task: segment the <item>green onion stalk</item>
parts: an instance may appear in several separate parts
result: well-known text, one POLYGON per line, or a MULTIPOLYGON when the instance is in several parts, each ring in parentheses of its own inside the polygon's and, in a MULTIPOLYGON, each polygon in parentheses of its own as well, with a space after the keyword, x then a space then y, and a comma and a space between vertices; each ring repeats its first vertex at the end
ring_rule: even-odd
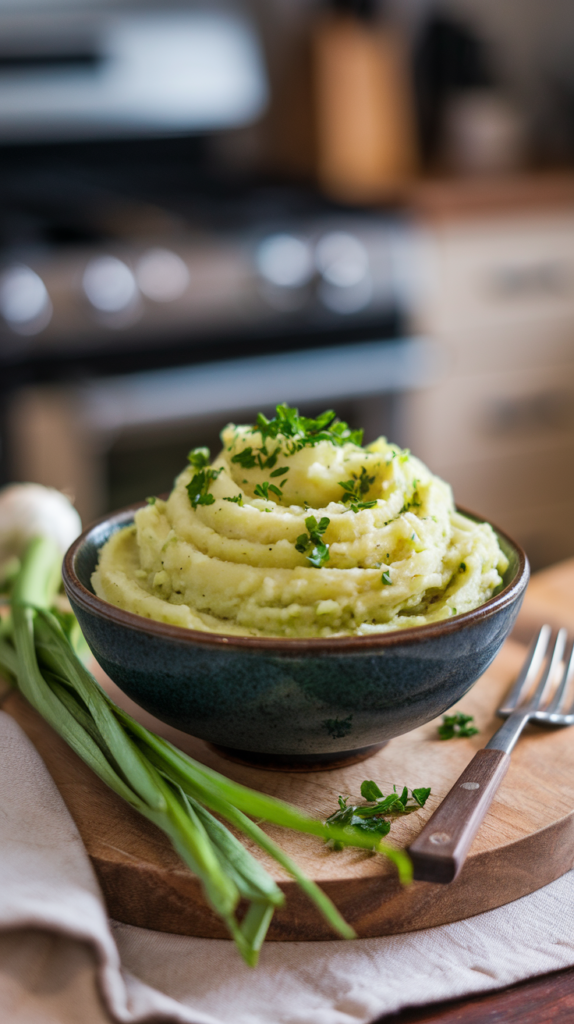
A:
POLYGON ((291 875, 338 935, 348 939, 356 935, 327 896, 267 834, 253 819, 264 821, 346 845, 373 849, 388 856, 396 865, 402 882, 410 881, 411 867, 408 856, 372 835, 313 819, 289 804, 242 786, 191 758, 134 720, 114 703, 86 668, 80 654, 87 649, 75 617, 54 608, 54 600, 61 583, 61 556, 52 541, 38 537, 30 542, 12 585, 9 617, 2 620, 0 631, 0 670, 85 763, 117 794, 167 835, 181 858, 201 882, 206 900, 223 921, 247 964, 255 965, 275 909, 284 903, 284 895, 270 874, 223 822, 258 845, 291 875), (239 902, 248 909, 238 917, 239 902))

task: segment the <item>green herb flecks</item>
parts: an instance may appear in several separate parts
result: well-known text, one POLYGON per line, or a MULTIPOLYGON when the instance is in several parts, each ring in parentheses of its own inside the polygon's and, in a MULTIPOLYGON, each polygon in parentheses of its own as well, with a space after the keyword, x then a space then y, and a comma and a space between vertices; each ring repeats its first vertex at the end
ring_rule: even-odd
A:
POLYGON ((263 413, 259 413, 252 430, 260 433, 264 442, 268 439, 274 439, 280 436, 288 440, 286 450, 288 454, 293 454, 305 447, 314 446, 325 440, 339 446, 349 443, 361 448, 363 437, 363 430, 351 430, 346 423, 337 419, 334 411, 330 410, 324 412, 315 419, 300 416, 298 410, 285 404, 278 404, 276 408, 276 416, 269 420, 263 413))
MULTIPOLYGON (((270 454, 264 444, 259 450, 251 446, 247 447, 232 457, 231 462, 238 464, 245 469, 249 469, 259 467, 259 469, 272 469, 276 463, 282 447, 278 446, 270 454)), ((276 476, 288 471, 288 467, 270 474, 272 476, 276 476)))
POLYGON ((305 518, 305 524, 307 528, 307 534, 302 534, 298 536, 295 546, 296 550, 303 554, 306 554, 308 560, 311 565, 317 568, 322 568, 330 558, 329 551, 329 545, 323 542, 322 538, 330 523, 330 519, 324 516, 318 523, 316 518, 312 515, 305 518))
POLYGON ((240 465, 242 468, 247 469, 254 468, 257 464, 255 455, 253 453, 253 447, 247 447, 232 457, 231 462, 240 465))
POLYGON ((228 496, 223 498, 223 500, 236 504, 242 508, 244 504, 242 495, 236 495, 232 496, 228 496))
POLYGON ((365 467, 361 467, 360 475, 352 474, 352 478, 346 481, 339 481, 339 485, 343 488, 343 495, 341 499, 342 503, 350 503, 350 509, 355 513, 362 509, 371 508, 377 504, 376 500, 367 501, 363 500, 375 480, 375 476, 369 476, 365 467))
MULTIPOLYGON (((199 505, 205 506, 213 504, 215 500, 214 496, 210 493, 209 488, 212 482, 219 476, 223 467, 217 470, 210 468, 200 469, 194 476, 186 488, 191 504, 194 509, 199 505)), ((208 448, 202 450, 208 452, 208 448)))
POLYGON ((326 824, 337 824, 344 829, 350 827, 369 834, 388 835, 392 823, 384 816, 394 816, 408 814, 423 807, 431 792, 431 788, 419 788, 409 791, 405 785, 399 793, 395 785, 392 792, 385 796, 376 783, 372 780, 364 780, 361 786, 361 795, 367 804, 348 804, 349 797, 338 796, 339 809, 326 819, 326 824))
POLYGON ((421 502, 416 499, 418 495, 416 491, 412 499, 404 503, 400 510, 399 515, 403 514, 409 511, 413 508, 421 507, 421 502))
POLYGON ((269 490, 279 498, 282 498, 282 491, 275 485, 265 481, 255 486, 254 491, 255 496, 269 501, 269 490))
POLYGON ((443 723, 438 728, 438 733, 441 740, 448 740, 454 738, 463 738, 472 736, 479 733, 479 729, 469 723, 474 722, 474 716, 461 713, 457 713, 453 715, 443 715, 443 723))
POLYGON ((390 577, 390 573, 387 569, 382 575, 382 584, 385 585, 392 585, 392 581, 390 577))
POLYGON ((145 499, 147 504, 150 505, 155 505, 157 498, 154 496, 150 496, 145 499))
POLYGON ((210 457, 210 449, 206 447, 201 447, 192 450, 189 452, 187 457, 188 461, 193 468, 197 470, 203 469, 209 465, 210 457))

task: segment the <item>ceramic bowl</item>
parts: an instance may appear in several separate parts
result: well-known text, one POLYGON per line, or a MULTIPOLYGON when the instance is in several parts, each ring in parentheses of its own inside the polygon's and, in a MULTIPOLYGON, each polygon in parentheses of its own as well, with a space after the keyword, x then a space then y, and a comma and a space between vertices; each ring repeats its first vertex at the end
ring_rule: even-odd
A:
POLYGON ((87 529, 67 551, 62 572, 68 597, 95 658, 110 677, 135 702, 162 721, 209 742, 230 758, 271 768, 308 770, 333 767, 365 758, 391 738, 411 730, 442 714, 463 696, 491 663, 515 622, 529 577, 528 561, 521 548, 497 528, 498 540, 510 563, 498 593, 475 610, 444 621, 388 633, 354 637, 297 639, 228 636, 191 630, 151 620, 117 608, 94 595, 91 580, 100 549, 112 533, 132 523, 138 504, 106 517, 87 529))

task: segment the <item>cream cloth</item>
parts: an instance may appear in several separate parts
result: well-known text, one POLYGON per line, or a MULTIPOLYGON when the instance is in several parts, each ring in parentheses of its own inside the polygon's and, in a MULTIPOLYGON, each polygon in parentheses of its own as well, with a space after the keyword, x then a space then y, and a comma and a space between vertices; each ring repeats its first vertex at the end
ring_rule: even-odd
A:
POLYGON ((75 826, 39 755, 16 722, 0 711, 0 1020, 16 1024, 99 1024, 164 1021, 197 1024, 363 1024, 400 1008, 489 990, 574 964, 574 871, 535 893, 507 906, 455 924, 399 936, 349 942, 267 943, 255 971, 244 966, 231 941, 190 938, 154 932, 108 921, 97 882, 75 826))

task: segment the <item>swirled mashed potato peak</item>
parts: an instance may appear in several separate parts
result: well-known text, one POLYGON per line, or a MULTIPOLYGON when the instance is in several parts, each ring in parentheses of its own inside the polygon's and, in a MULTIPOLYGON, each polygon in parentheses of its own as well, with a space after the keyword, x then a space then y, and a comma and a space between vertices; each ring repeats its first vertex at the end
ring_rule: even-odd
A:
POLYGON ((203 631, 239 635, 301 637, 366 634, 425 624, 474 609, 491 596, 508 564, 490 525, 473 521, 456 511, 449 486, 430 472, 418 459, 382 438, 363 448, 361 436, 326 414, 314 421, 299 417, 296 411, 280 405, 273 421, 260 416, 256 426, 227 426, 222 433, 223 450, 211 465, 207 449, 195 449, 167 501, 158 499, 136 512, 134 525, 113 534, 102 550, 93 583, 96 594, 116 606, 153 619, 203 631))

